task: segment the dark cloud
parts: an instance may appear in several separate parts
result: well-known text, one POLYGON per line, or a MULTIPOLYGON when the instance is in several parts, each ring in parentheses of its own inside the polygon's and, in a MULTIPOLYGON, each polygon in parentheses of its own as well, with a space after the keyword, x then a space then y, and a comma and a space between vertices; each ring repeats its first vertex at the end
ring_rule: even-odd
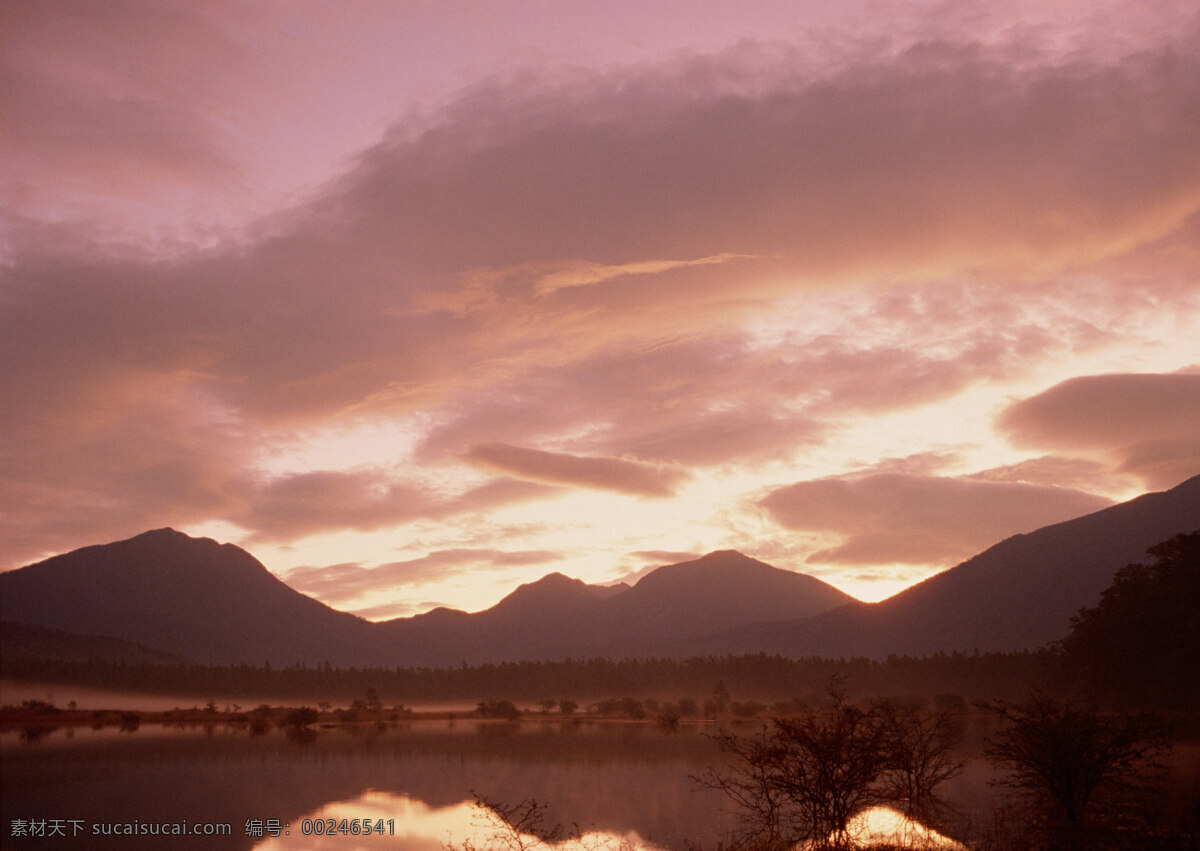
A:
POLYGON ((1193 370, 1167 374, 1111 374, 1072 378, 1005 409, 998 419, 998 426, 1016 445, 1098 456, 1115 463, 1118 471, 1136 475, 1153 488, 1169 488, 1200 471, 1200 371, 1193 370))
POLYGON ((843 540, 839 545, 814 553, 808 560, 815 563, 864 564, 948 564, 967 557, 1004 538, 1095 511, 1111 504, 1111 500, 1067 488, 955 478, 894 474, 836 477, 801 482, 772 491, 759 503, 776 522, 788 529, 836 535, 843 540))

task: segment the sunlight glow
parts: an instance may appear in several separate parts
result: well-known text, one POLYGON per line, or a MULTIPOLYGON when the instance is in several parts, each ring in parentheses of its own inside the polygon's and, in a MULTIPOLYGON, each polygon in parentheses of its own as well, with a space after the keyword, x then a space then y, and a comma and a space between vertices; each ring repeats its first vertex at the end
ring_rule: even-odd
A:
MULTIPOLYGON (((853 818, 848 826, 849 839, 859 848, 869 848, 881 846, 932 851, 943 849, 950 851, 965 851, 966 846, 887 807, 872 807, 853 818)), ((803 848, 817 848, 819 843, 812 842, 804 844, 803 848)))
POLYGON ((400 848, 406 851, 424 851, 428 849, 488 848, 494 844, 509 849, 543 849, 547 851, 663 851, 659 847, 647 842, 635 833, 621 835, 598 831, 588 831, 575 838, 547 844, 533 835, 516 832, 497 816, 479 805, 465 801, 445 807, 432 807, 419 800, 376 790, 369 790, 357 799, 332 802, 291 822, 290 834, 267 838, 253 847, 259 851, 346 849, 349 840, 358 848, 400 848), (386 831, 381 835, 301 835, 301 825, 306 821, 328 821, 384 821, 386 831), (394 822, 395 835, 386 832, 388 820, 394 822))

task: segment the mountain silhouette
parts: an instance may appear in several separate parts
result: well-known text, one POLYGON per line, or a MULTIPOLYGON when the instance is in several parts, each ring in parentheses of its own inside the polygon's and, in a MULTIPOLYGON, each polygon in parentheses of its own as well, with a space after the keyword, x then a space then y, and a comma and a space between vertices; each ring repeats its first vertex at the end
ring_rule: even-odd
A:
POLYGON ((492 607, 477 614, 441 608, 416 616, 375 623, 335 610, 292 589, 241 548, 161 528, 117 543, 87 547, 0 575, 0 616, 7 636, 23 635, 24 647, 54 646, 75 656, 89 643, 112 653, 156 654, 208 663, 440 666, 523 660, 604 657, 666 657, 753 652, 834 657, 1030 649, 1065 636, 1070 618, 1083 606, 1094 605, 1120 566, 1142 560, 1147 548, 1178 533, 1200 529, 1200 475, 1168 491, 1146 495, 1070 521, 1009 538, 961 564, 877 604, 862 603, 813 577, 780 569, 728 549, 653 570, 633 585, 595 586, 556 572, 521 586, 492 607))
POLYGON ((1037 648, 1067 635, 1071 619, 1083 606, 1094 606, 1124 564, 1143 561, 1148 548, 1179 533, 1200 529, 1200 475, 1164 492, 1147 494, 1087 515, 1009 538, 966 561, 874 605, 858 602, 806 619, 727 632, 704 643, 704 650, 726 652, 761 651, 797 655, 848 656, 927 655, 940 652, 1007 651, 1037 648))
POLYGON ((372 625, 356 616, 335 610, 290 588, 243 549, 204 538, 193 538, 171 529, 159 529, 116 543, 87 547, 0 575, 0 620, 76 633, 121 639, 167 654, 205 663, 286 663, 315 659, 345 665, 358 660, 372 625))
POLYGON ((442 607, 418 616, 374 623, 335 610, 288 587, 248 553, 236 547, 162 528, 122 542, 87 547, 0 575, 0 621, 76 634, 78 646, 87 645, 84 634, 135 643, 143 657, 146 650, 206 663, 386 665, 450 665, 511 660, 620 655, 648 655, 696 636, 766 620, 809 616, 854 599, 819 580, 770 566, 732 551, 714 553, 694 561, 662 567, 643 577, 636 585, 596 586, 556 573, 519 587, 490 609, 472 614, 442 607))
POLYGON ((595 586, 555 573, 521 586, 490 609, 471 615, 449 611, 382 623, 393 647, 404 648, 412 664, 427 665, 533 659, 660 655, 679 643, 720 630, 771 620, 808 617, 854 600, 850 596, 813 577, 776 568, 733 551, 718 551, 693 561, 663 566, 642 577, 634 586, 595 586))

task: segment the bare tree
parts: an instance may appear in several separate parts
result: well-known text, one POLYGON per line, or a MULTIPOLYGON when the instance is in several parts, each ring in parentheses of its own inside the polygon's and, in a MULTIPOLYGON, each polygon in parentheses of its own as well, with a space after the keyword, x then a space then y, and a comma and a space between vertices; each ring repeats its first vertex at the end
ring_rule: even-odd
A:
POLYGON ((719 790, 735 805, 738 824, 732 838, 734 848, 776 849, 788 847, 794 843, 799 833, 791 821, 785 798, 776 781, 775 775, 783 759, 783 752, 772 731, 765 726, 756 737, 742 737, 726 732, 719 732, 713 736, 720 749, 730 757, 730 762, 719 770, 711 767, 701 776, 695 779, 704 786, 719 790))
POLYGON ((710 769, 699 782, 720 790, 734 803, 741 822, 733 843, 739 847, 759 849, 787 848, 806 840, 813 848, 845 848, 854 846, 848 831, 855 816, 884 802, 898 804, 908 816, 928 818, 938 810, 937 787, 962 769, 956 753, 957 726, 947 712, 931 715, 885 702, 861 707, 848 701, 839 683, 833 684, 827 707, 775 719, 754 738, 722 733, 713 738, 730 760, 722 769, 710 769))
POLYGON ((942 819, 948 809, 937 793, 941 785, 961 773, 964 762, 958 751, 958 745, 961 738, 961 724, 949 710, 929 714, 911 706, 902 706, 892 702, 877 703, 887 758, 887 767, 884 794, 888 801, 899 806, 904 815, 928 824, 942 819))
POLYGON ((443 844, 443 851, 550 851, 567 842, 584 851, 634 851, 634 847, 627 839, 604 834, 586 833, 577 824, 566 830, 560 823, 549 824, 547 803, 530 798, 515 804, 505 804, 473 791, 475 811, 482 817, 472 825, 479 831, 475 836, 468 836, 458 845, 448 842, 443 844))
POLYGON ((987 704, 1005 723, 989 744, 987 756, 1007 771, 1000 782, 1030 796, 1038 809, 1046 813, 1046 825, 1063 847, 1080 847, 1086 844, 1094 826, 1090 824, 1094 801, 1102 794, 1119 798, 1151 783, 1155 773, 1154 758, 1168 747, 1162 723, 1148 715, 1107 714, 1088 707, 1079 707, 1040 695, 1022 704, 987 704))
POLYGON ((884 800, 883 777, 888 765, 881 713, 874 707, 863 708, 848 702, 843 691, 834 687, 828 707, 788 718, 777 718, 758 738, 746 739, 727 734, 716 737, 719 747, 733 757, 733 764, 722 771, 711 771, 701 781, 724 792, 738 807, 743 827, 738 839, 743 847, 775 848, 791 846, 805 839, 820 847, 843 848, 852 844, 847 830, 853 817, 884 800))

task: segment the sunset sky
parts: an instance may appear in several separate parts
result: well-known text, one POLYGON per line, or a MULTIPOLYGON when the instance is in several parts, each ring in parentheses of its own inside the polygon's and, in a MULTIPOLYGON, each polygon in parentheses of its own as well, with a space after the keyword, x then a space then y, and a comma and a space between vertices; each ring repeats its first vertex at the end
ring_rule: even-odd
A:
POLYGON ((474 2, 215 2, 7 0, 0 16, 0 569, 165 526, 242 545, 298 590, 376 620, 448 605, 475 611, 552 570, 598 583, 727 547, 823 579, 862 599, 879 600, 1004 538, 1175 484, 1200 471, 1200 15, 1194 2, 474 2))

